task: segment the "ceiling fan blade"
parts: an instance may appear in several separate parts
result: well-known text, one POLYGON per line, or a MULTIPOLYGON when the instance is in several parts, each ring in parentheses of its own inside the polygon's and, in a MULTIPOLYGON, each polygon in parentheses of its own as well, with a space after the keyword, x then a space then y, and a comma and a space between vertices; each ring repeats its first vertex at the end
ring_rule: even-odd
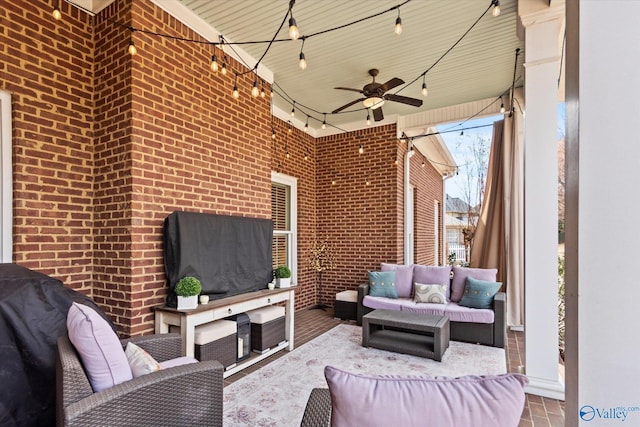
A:
POLYGON ((333 111, 331 112, 333 113, 337 113, 353 105, 363 101, 365 100, 365 98, 361 98, 353 101, 344 105, 333 111))
POLYGON ((374 121, 380 121, 384 119, 384 114, 383 116, 382 108, 377 108, 373 110, 374 121))
POLYGON ((385 92, 398 86, 404 83, 404 81, 403 80, 396 77, 394 77, 380 86, 380 89, 384 92, 385 92))
POLYGON ((413 106, 418 107, 422 105, 423 101, 420 99, 412 98, 394 94, 386 94, 388 95, 384 95, 384 99, 387 100, 402 103, 413 106))
POLYGON ((354 91, 354 92, 363 93, 364 95, 364 91, 360 89, 349 88, 343 87, 335 87, 334 89, 343 90, 354 91))

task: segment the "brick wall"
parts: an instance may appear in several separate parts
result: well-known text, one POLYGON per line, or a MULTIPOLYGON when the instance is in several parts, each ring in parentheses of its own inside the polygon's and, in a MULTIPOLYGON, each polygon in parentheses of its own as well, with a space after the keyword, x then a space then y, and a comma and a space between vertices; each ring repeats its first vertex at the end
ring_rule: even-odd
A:
POLYGON ((50 2, 11 0, 3 0, 0 12, 0 88, 11 93, 13 116, 13 210, 14 261, 24 266, 57 277, 74 288, 90 294, 92 285, 93 217, 92 207, 94 86, 93 73, 94 42, 91 30, 91 17, 62 1, 60 5, 64 19, 56 22, 51 16, 52 6, 50 2))
POLYGON ((388 125, 319 138, 317 144, 317 195, 318 236, 328 241, 334 248, 336 268, 323 273, 322 281, 321 302, 332 304, 336 292, 356 287, 367 280, 366 271, 378 269, 380 262, 403 262, 397 255, 402 253, 402 241, 398 241, 399 230, 397 208, 401 203, 398 176, 402 176, 402 162, 394 163, 400 144, 396 137, 396 125, 388 125), (363 155, 358 152, 361 143, 364 149, 363 155))
POLYGON ((438 265, 442 263, 443 245, 445 241, 442 230, 443 219, 442 214, 443 180, 439 173, 427 159, 422 167, 424 156, 417 150, 415 155, 411 158, 410 181, 414 188, 414 263, 426 265, 438 265), (439 209, 438 218, 438 254, 435 253, 435 229, 434 225, 435 215, 435 202, 438 202, 439 209))
MULTIPOLYGON (((322 301, 331 304, 336 291, 355 288, 381 261, 403 262, 403 223, 402 160, 406 144, 395 138, 395 124, 316 139, 295 128, 288 134, 288 124, 271 116, 269 98, 253 98, 249 93, 253 80, 251 73, 238 78, 241 99, 231 97, 235 74, 213 74, 209 67, 211 46, 178 42, 137 32, 132 35, 139 52, 132 58, 127 52, 130 35, 128 25, 196 40, 199 36, 147 0, 119 0, 93 18, 61 1, 62 22, 51 19, 52 3, 44 1, 5 0, 0 11, 0 88, 12 92, 14 187, 14 262, 61 279, 68 286, 90 295, 111 315, 123 336, 153 332, 152 306, 163 303, 167 292, 162 255, 162 220, 175 209, 266 218, 271 214, 271 170, 298 178, 298 270, 297 309, 315 305, 318 276, 308 268, 308 259, 314 237, 327 238, 336 248, 337 269, 323 275, 322 301), (272 122, 278 138, 271 140, 272 122), (291 157, 284 158, 285 143, 291 157), (366 152, 357 154, 361 143, 366 152)), ((245 72, 246 67, 230 58, 230 70, 245 72)))

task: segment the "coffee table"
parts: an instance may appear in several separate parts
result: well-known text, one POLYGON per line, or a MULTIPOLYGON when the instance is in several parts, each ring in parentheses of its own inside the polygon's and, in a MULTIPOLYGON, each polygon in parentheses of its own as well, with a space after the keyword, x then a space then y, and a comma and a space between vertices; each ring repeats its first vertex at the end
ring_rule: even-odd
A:
POLYGON ((445 316, 423 314, 391 310, 377 309, 363 316, 363 324, 362 329, 363 333, 362 346, 370 347, 429 358, 440 362, 444 353, 449 345, 449 319, 445 316))

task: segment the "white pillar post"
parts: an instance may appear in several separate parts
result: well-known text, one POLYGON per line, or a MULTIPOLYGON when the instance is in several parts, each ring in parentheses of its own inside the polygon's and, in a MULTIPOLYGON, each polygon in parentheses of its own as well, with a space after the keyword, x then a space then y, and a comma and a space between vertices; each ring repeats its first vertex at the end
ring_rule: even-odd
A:
POLYGON ((525 268, 525 371, 530 382, 526 392, 556 399, 564 399, 564 385, 559 376, 558 323, 558 252, 557 223, 558 219, 557 130, 558 81, 560 69, 560 59, 562 32, 564 25, 563 14, 546 9, 520 17, 525 31, 525 87, 526 113, 524 131, 524 217, 525 241, 524 246, 525 268))

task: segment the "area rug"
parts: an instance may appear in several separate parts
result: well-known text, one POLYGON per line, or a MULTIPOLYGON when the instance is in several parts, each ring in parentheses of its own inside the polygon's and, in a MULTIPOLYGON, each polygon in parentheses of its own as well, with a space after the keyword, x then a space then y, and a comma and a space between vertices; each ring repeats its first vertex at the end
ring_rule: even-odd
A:
POLYGON ((505 353, 503 349, 452 341, 441 362, 361 346, 361 328, 355 325, 341 324, 258 370, 224 388, 224 426, 299 426, 309 394, 314 387, 327 387, 324 375, 324 367, 330 365, 354 373, 381 375, 412 375, 457 377, 464 375, 485 375, 506 373, 505 353))

